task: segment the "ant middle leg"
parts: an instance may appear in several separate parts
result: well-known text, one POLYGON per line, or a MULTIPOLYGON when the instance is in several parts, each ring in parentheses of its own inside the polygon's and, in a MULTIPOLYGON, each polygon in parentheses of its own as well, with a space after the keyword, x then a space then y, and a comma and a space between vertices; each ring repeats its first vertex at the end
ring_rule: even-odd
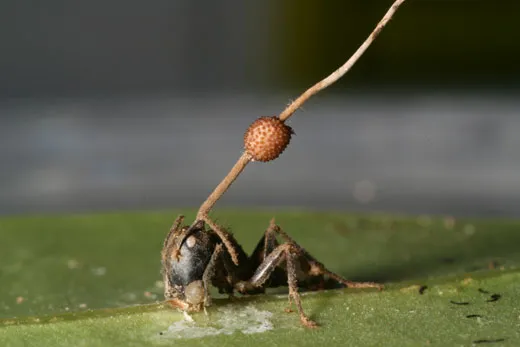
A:
MULTIPOLYGON (((314 321, 310 320, 303 310, 300 296, 298 290, 299 275, 304 277, 300 279, 304 281, 310 277, 319 278, 326 276, 348 287, 361 288, 376 288, 381 289, 382 285, 372 282, 357 282, 349 281, 329 270, 325 266, 310 255, 304 248, 299 245, 272 220, 270 224, 249 260, 256 270, 249 280, 236 282, 234 288, 239 292, 245 294, 250 294, 261 288, 274 287, 287 284, 289 288, 289 305, 294 302, 298 310, 301 322, 308 327, 316 327, 317 325, 314 321), (278 235, 286 242, 280 245, 276 239, 278 235)), ((304 282, 301 283, 305 286, 304 282)))
POLYGON ((298 310, 300 316, 300 320, 304 326, 312 328, 317 327, 317 323, 312 320, 305 314, 298 291, 297 264, 298 260, 301 256, 298 247, 291 243, 285 243, 276 247, 264 260, 256 270, 252 277, 247 281, 241 281, 235 284, 235 288, 242 293, 247 293, 263 286, 272 274, 275 269, 285 261, 287 276, 287 284, 289 288, 289 302, 294 301, 298 310))

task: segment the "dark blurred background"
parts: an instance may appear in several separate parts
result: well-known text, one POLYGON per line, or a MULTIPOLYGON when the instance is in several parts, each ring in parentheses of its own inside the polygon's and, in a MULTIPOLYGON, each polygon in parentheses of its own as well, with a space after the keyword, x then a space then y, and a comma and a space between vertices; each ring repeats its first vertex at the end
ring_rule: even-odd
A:
MULTIPOLYGON (((342 64, 364 40, 392 2, 355 0, 321 1, 302 0, 249 2, 228 1, 158 1, 110 0, 68 1, 48 0, 44 2, 7 0, 0 3, 0 214, 183 207, 198 206, 232 166, 241 153, 243 131, 257 116, 278 114, 292 98, 342 64)), ((309 208, 485 216, 520 216, 520 1, 448 0, 409 0, 360 61, 340 82, 311 99, 289 122, 297 134, 287 151, 275 163, 250 165, 217 206, 300 206, 309 208)))

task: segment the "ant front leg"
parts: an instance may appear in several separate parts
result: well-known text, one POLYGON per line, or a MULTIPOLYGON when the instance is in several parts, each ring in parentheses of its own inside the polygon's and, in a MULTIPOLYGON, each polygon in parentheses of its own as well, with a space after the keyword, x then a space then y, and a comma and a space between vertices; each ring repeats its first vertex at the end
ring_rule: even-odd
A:
POLYGON ((216 264, 218 259, 221 255, 223 250, 222 248, 222 244, 217 244, 215 249, 207 266, 203 274, 202 280, 204 289, 204 297, 203 299, 205 312, 207 313, 205 308, 211 305, 210 286, 212 280, 216 274, 216 264))

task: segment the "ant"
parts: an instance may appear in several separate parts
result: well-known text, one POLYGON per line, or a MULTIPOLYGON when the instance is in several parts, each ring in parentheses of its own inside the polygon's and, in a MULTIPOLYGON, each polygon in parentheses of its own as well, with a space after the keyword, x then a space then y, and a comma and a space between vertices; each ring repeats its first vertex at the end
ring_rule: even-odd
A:
MULTIPOLYGON (((310 319, 304 312, 298 288, 310 290, 333 288, 337 284, 348 287, 359 288, 377 288, 381 290, 384 286, 371 282, 352 282, 330 271, 300 246, 276 224, 273 219, 251 255, 246 254, 231 233, 215 225, 209 225, 213 229, 206 230, 204 220, 198 220, 191 226, 182 226, 184 216, 179 216, 175 221, 165 240, 161 255, 165 299, 173 306, 185 312, 200 311, 211 305, 209 290, 210 285, 215 286, 222 293, 233 295, 234 291, 245 295, 265 293, 265 289, 287 285, 289 289, 289 307, 294 300, 302 323, 306 327, 312 328, 317 327, 317 323, 310 319), (284 242, 279 244, 277 237, 281 238, 284 242)), ((287 312, 292 311, 288 307, 287 312)))
POLYGON ((374 287, 382 290, 382 285, 371 282, 351 282, 330 271, 307 252, 272 221, 250 257, 245 253, 232 234, 212 222, 207 213, 227 190, 249 163, 253 161, 267 162, 275 159, 288 147, 293 131, 285 123, 311 96, 326 88, 343 76, 363 54, 389 21, 399 7, 406 0, 396 0, 368 37, 350 58, 334 72, 308 89, 296 99, 278 117, 261 117, 251 124, 244 135, 244 151, 234 166, 199 208, 195 222, 190 226, 182 226, 183 216, 177 218, 165 240, 161 256, 166 300, 173 306, 186 311, 200 311, 211 304, 209 289, 210 285, 214 286, 222 293, 233 295, 234 291, 244 294, 253 294, 264 293, 266 288, 289 285, 289 304, 295 302, 302 324, 307 327, 318 326, 304 313, 298 289, 327 289, 333 283, 349 287, 362 288, 374 287), (278 242, 278 238, 283 239, 283 243, 278 242), (210 227, 206 231, 206 224, 210 227))

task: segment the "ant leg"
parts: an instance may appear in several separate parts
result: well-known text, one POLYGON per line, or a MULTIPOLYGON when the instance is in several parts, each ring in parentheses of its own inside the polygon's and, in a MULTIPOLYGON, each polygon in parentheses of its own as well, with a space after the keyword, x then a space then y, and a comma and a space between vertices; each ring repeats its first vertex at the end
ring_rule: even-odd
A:
POLYGON ((222 241, 231 257, 234 264, 238 266, 239 264, 239 256, 241 252, 235 247, 237 243, 233 236, 227 231, 219 226, 208 218, 203 219, 209 226, 219 237, 222 241))
POLYGON ((262 286, 269 278, 275 269, 285 260, 287 271, 287 281, 289 289, 289 302, 294 301, 298 310, 302 324, 307 327, 317 327, 316 323, 307 317, 303 310, 300 296, 298 292, 298 288, 296 268, 296 263, 301 254, 298 247, 291 243, 285 243, 275 248, 264 260, 257 269, 252 277, 247 281, 238 282, 235 286, 237 290, 242 293, 249 291, 262 286))
MULTIPOLYGON (((251 254, 249 258, 249 262, 251 266, 253 271, 260 266, 260 265, 268 256, 279 244, 276 237, 277 234, 274 230, 275 224, 271 223, 267 229, 265 230, 264 234, 257 244, 254 250, 251 254)), ((285 286, 285 282, 280 284, 285 286)))
POLYGON ((202 280, 204 288, 204 307, 211 305, 211 297, 209 292, 210 284, 211 286, 211 281, 215 275, 215 267, 217 260, 220 256, 222 251, 222 244, 218 244, 215 249, 205 270, 203 274, 202 280))
POLYGON ((269 278, 278 265, 280 265, 285 258, 285 252, 289 244, 283 244, 274 249, 262 262, 258 267, 250 279, 245 281, 238 281, 234 286, 239 293, 244 294, 255 293, 258 289, 262 287, 269 278))
POLYGON ((318 276, 322 275, 326 275, 331 278, 347 287, 352 288, 377 288, 381 291, 384 287, 384 285, 378 283, 372 282, 356 282, 348 280, 337 274, 327 269, 323 264, 318 261, 307 252, 304 248, 300 246, 286 233, 281 229, 278 225, 274 224, 274 220, 271 221, 270 229, 279 234, 286 242, 294 244, 298 249, 305 257, 310 267, 309 271, 309 275, 318 276))
POLYGON ((310 328, 318 327, 317 323, 308 318, 304 312, 303 309, 300 296, 298 292, 298 288, 296 270, 296 264, 295 264, 298 259, 297 254, 290 251, 286 253, 287 260, 286 258, 288 280, 289 292, 289 302, 292 298, 297 307, 300 316, 300 320, 303 325, 310 328))
POLYGON ((323 264, 312 258, 306 259, 311 267, 309 273, 313 275, 325 275, 344 285, 349 288, 376 288, 380 290, 384 290, 384 285, 379 283, 373 282, 357 282, 348 280, 337 274, 327 269, 323 264))

